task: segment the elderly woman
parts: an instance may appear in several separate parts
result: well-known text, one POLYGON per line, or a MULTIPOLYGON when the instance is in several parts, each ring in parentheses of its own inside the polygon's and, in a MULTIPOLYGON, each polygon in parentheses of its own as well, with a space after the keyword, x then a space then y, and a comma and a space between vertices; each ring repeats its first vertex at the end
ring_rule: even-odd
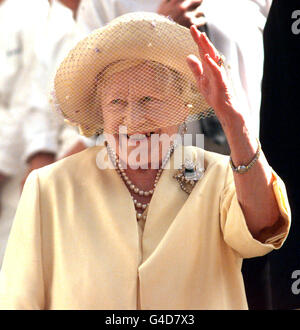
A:
POLYGON ((104 132, 105 144, 91 148, 32 173, 26 182, 9 241, 1 274, 0 285, 1 307, 11 309, 248 309, 241 272, 242 259, 265 254, 282 246, 289 230, 290 213, 284 185, 268 164, 262 153, 258 140, 252 136, 237 100, 230 88, 222 59, 210 41, 194 27, 189 30, 157 14, 136 13, 123 16, 91 34, 73 49, 58 70, 55 81, 56 105, 68 121, 77 125, 86 136, 104 132), (178 141, 184 133, 184 121, 207 115, 212 107, 219 118, 230 144, 231 158, 204 151, 196 147, 182 147, 178 141))

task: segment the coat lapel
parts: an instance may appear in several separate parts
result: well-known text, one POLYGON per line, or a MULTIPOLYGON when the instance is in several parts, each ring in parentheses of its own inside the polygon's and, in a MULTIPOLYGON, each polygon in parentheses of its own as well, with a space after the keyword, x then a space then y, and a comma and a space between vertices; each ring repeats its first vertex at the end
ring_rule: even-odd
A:
MULTIPOLYGON (((179 165, 181 166, 184 158, 200 158, 192 149, 179 147, 175 151, 162 174, 155 190, 148 209, 147 217, 142 238, 142 261, 141 266, 155 251, 167 235, 170 228, 176 224, 176 219, 189 197, 189 195, 182 190, 177 180, 173 177, 179 165)), ((104 189, 103 194, 106 196, 107 202, 110 206, 111 218, 115 224, 117 220, 117 225, 126 237, 126 241, 133 247, 135 246, 137 255, 139 254, 139 244, 138 227, 134 205, 129 191, 117 172, 112 169, 106 169, 101 181, 104 189)))
POLYGON ((183 191, 177 181, 173 176, 178 168, 179 164, 181 166, 185 158, 194 159, 200 157, 192 150, 196 150, 193 148, 185 148, 181 147, 176 149, 165 169, 158 183, 150 203, 142 240, 143 258, 144 263, 154 252, 158 246, 165 238, 171 226, 176 225, 176 219, 181 210, 184 206, 189 197, 189 195, 183 191))

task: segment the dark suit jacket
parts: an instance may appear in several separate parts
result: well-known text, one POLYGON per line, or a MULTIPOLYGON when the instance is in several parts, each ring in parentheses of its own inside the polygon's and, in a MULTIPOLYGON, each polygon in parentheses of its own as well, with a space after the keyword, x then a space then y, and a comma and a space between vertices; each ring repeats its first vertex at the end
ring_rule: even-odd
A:
POLYGON ((260 137, 264 152, 270 164, 285 182, 289 196, 292 213, 292 224, 289 236, 283 247, 279 251, 275 251, 268 255, 270 271, 272 308, 281 309, 300 308, 300 294, 293 294, 292 289, 293 280, 292 273, 296 270, 300 270, 300 188, 299 184, 300 170, 300 41, 300 34, 294 34, 295 30, 300 30, 300 14, 297 19, 291 17, 294 11, 300 9, 300 0, 274 0, 264 31, 264 40, 265 54, 264 73, 262 87, 262 93, 260 137), (294 29, 291 28, 294 23, 294 29))

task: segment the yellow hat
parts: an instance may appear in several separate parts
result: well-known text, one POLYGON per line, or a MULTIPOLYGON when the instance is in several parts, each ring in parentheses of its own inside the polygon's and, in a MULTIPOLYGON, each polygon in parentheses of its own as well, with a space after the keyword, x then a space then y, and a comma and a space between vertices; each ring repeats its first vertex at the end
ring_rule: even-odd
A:
POLYGON ((191 54, 198 54, 198 49, 191 36, 189 30, 165 17, 154 13, 144 12, 135 12, 118 17, 105 26, 92 32, 89 36, 78 43, 74 49, 69 52, 57 71, 54 83, 54 92, 56 105, 68 121, 78 126, 82 134, 90 136, 101 132, 104 124, 99 104, 95 104, 95 98, 99 76, 110 64, 125 60, 141 60, 159 63, 179 73, 188 84, 188 90, 186 94, 187 103, 190 113, 189 120, 194 120, 214 113, 196 87, 194 77, 187 64, 186 57, 191 54))

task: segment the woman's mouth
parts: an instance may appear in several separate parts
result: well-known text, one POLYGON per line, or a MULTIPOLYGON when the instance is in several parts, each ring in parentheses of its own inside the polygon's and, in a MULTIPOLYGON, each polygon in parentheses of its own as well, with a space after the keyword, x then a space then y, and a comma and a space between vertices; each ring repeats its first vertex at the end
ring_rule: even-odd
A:
POLYGON ((155 134, 155 132, 148 132, 146 133, 139 133, 128 135, 127 133, 127 139, 131 139, 137 141, 141 141, 147 138, 150 138, 152 134, 155 134))

